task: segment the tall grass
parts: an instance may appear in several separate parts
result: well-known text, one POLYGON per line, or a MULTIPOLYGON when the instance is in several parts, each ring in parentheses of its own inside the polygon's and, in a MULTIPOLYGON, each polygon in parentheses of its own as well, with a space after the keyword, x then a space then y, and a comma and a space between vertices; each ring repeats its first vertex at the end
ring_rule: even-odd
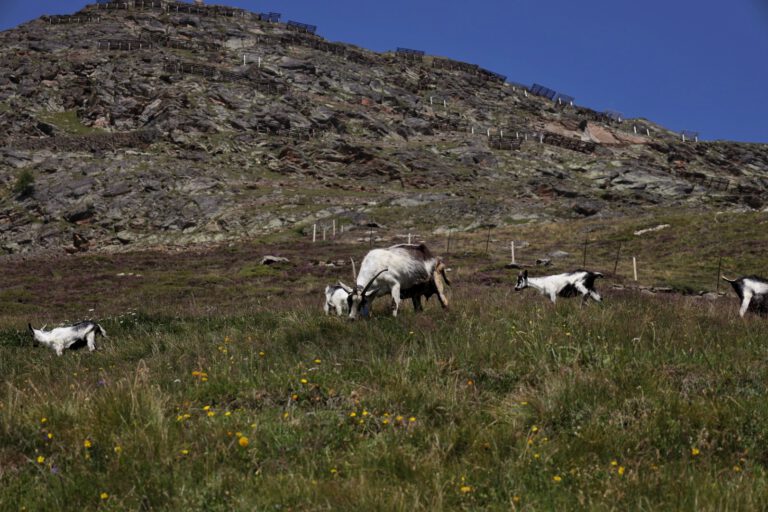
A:
POLYGON ((96 353, 70 352, 59 358, 51 351, 31 348, 26 336, 9 327, 0 333, 0 370, 5 382, 0 399, 0 510, 56 510, 266 510, 476 510, 631 509, 759 510, 765 504, 768 422, 765 325, 760 319, 742 320, 701 300, 608 292, 604 306, 563 301, 552 307, 541 297, 497 287, 458 284, 450 312, 430 304, 425 313, 389 318, 382 305, 373 320, 354 323, 321 316, 315 298, 274 300, 252 313, 206 314, 182 304, 160 316, 142 312, 105 321, 109 337, 96 353))

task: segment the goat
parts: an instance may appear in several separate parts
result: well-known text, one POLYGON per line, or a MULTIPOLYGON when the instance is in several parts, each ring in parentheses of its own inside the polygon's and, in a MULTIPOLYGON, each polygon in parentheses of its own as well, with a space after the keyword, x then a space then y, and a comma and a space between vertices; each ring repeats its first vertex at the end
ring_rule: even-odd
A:
POLYGON ((739 313, 742 318, 749 311, 763 315, 768 315, 768 280, 754 275, 731 280, 723 276, 722 279, 730 283, 739 298, 741 302, 739 313))
POLYGON ((325 297, 324 310, 327 316, 333 311, 339 316, 342 316, 349 313, 347 298, 353 289, 340 281, 335 285, 328 285, 325 289, 325 297))
MULTIPOLYGON (((405 290, 401 289, 400 294, 401 299, 411 299, 416 312, 423 311, 423 307, 421 303, 422 296, 428 301, 435 294, 442 298, 441 303, 444 309, 448 307, 447 301, 443 302, 445 298, 444 290, 447 283, 450 287, 451 283, 446 274, 446 268, 443 262, 439 260, 432 277, 429 281, 414 286, 405 290)), ((334 285, 328 285, 325 289, 325 297, 324 310, 327 316, 333 311, 339 316, 348 314, 349 310, 349 306, 347 302, 347 297, 353 292, 353 288, 340 281, 334 285)))
POLYGON ((374 249, 368 252, 362 262, 356 281, 356 287, 348 294, 349 318, 356 319, 360 313, 369 309, 373 301, 377 297, 389 294, 392 296, 392 314, 396 317, 403 296, 412 298, 415 308, 419 309, 421 293, 426 288, 414 288, 425 285, 432 280, 435 280, 434 292, 438 294, 441 303, 445 307, 448 303, 443 291, 442 278, 444 271, 436 270, 440 260, 432 254, 425 245, 400 244, 384 249, 374 249), (442 283, 437 285, 437 279, 442 283))
POLYGON ((431 296, 437 294, 442 306, 444 309, 448 307, 448 303, 444 292, 446 283, 449 287, 451 283, 446 274, 446 267, 442 260, 438 258, 438 262, 434 270, 431 278, 427 281, 405 290, 401 289, 400 295, 401 299, 411 298, 414 307, 414 311, 422 311, 421 296, 428 300, 432 297, 431 296))
POLYGON ((55 328, 49 331, 43 329, 34 329, 30 323, 27 324, 34 341, 35 345, 42 344, 51 348, 57 353, 60 357, 65 349, 75 349, 80 348, 86 343, 90 352, 96 350, 95 341, 96 334, 107 337, 106 331, 97 323, 90 321, 84 321, 68 326, 55 328))
POLYGON ((555 275, 540 277, 528 277, 528 272, 526 270, 518 275, 517 283, 514 289, 518 291, 530 286, 538 290, 543 294, 548 296, 552 303, 555 303, 557 296, 564 297, 571 297, 581 294, 583 298, 582 304, 590 298, 598 302, 603 301, 600 295, 594 288, 595 279, 604 277, 602 273, 582 270, 555 275))

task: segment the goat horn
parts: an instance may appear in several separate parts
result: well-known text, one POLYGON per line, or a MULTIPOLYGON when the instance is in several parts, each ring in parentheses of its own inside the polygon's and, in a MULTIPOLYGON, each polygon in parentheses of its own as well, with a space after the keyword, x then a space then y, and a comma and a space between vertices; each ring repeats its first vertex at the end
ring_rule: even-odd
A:
POLYGON ((721 278, 726 281, 732 283, 736 281, 735 279, 733 280, 727 278, 723 275, 721 275, 721 278))
POLYGON ((357 274, 354 260, 351 256, 350 259, 352 265, 353 281, 356 281, 357 277, 357 274))
POLYGON ((440 274, 447 285, 451 286, 451 283, 446 274, 446 267, 443 261, 439 261, 439 262, 436 267, 435 270, 440 274))
POLYGON ((388 271, 388 268, 385 268, 377 273, 377 274, 373 276, 363 289, 361 294, 364 298, 365 297, 366 293, 371 285, 378 277, 380 275, 383 273, 388 271))

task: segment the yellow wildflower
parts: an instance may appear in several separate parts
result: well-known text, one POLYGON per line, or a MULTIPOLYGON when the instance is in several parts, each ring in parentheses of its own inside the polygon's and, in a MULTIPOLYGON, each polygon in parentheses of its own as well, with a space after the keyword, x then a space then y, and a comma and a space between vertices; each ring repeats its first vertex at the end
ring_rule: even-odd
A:
POLYGON ((89 439, 85 439, 83 443, 84 448, 89 449, 92 447, 92 443, 89 439))
POLYGON ((52 433, 48 433, 47 436, 48 439, 53 439, 54 435, 52 433))
POLYGON ((122 447, 118 445, 117 445, 115 446, 114 447, 114 452, 119 455, 122 451, 122 447))
POLYGON ((180 454, 185 456, 189 454, 189 450, 187 449, 182 449, 181 451, 180 449, 180 454))
POLYGON ((43 464, 45 461, 45 457, 41 455, 39 456, 38 456, 36 460, 38 464, 43 464))
POLYGON ((694 447, 692 448, 691 449, 691 455, 694 457, 698 456, 700 454, 700 450, 698 448, 694 447))
POLYGON ((299 396, 297 395, 299 394, 292 394, 291 398, 292 398, 293 401, 298 401, 299 396))
POLYGON ((625 468, 623 466, 619 466, 618 470, 618 474, 619 476, 623 476, 625 472, 625 468))
POLYGON ((232 412, 231 414, 231 411, 227 411, 223 414, 228 417, 231 416, 232 412))
POLYGON ((539 428, 535 425, 531 427, 531 432, 535 433, 538 432, 539 428))
POLYGON ((384 425, 388 425, 390 423, 389 419, 384 419, 382 423, 384 425))
POLYGON ((264 351, 261 351, 258 353, 259 357, 265 357, 265 355, 266 355, 264 351))
POLYGON ((356 411, 355 413, 354 411, 349 414, 349 417, 353 418, 357 416, 356 411))
POLYGON ((364 417, 369 415, 368 411, 367 410, 363 410, 362 412, 362 416, 364 416, 364 417))
POLYGON ((217 414, 213 411, 208 411, 207 414, 208 417, 213 417, 217 414))
POLYGON ((614 467, 618 465, 617 461, 616 460, 612 460, 610 463, 610 465, 614 467))
POLYGON ((554 475, 552 479, 554 482, 558 483, 562 481, 562 477, 558 476, 560 475, 554 475))
POLYGON ((244 448, 248 447, 249 443, 249 439, 245 436, 241 436, 238 441, 238 444, 243 448, 244 448))
POLYGON ((734 465, 733 468, 732 468, 734 472, 739 472, 741 471, 741 467, 737 465, 734 465))
POLYGON ((470 486, 468 485, 464 485, 460 487, 460 489, 461 493, 466 494, 472 492, 473 488, 470 486))
POLYGON ((416 418, 412 416, 412 417, 409 418, 409 422, 413 423, 416 422, 416 418))
POLYGON ((512 498, 514 503, 519 503, 521 498, 517 495, 516 495, 512 498))
POLYGON ((48 421, 46 417, 42 417, 40 421, 41 424, 43 424, 47 422, 48 421))
POLYGON ((308 382, 309 381, 305 378, 302 378, 300 381, 301 384, 307 384, 308 382))
POLYGON ((207 405, 203 407, 204 412, 205 411, 208 411, 211 407, 210 405, 207 405))
POLYGON ((403 421, 403 417, 399 415, 395 417, 396 421, 401 422, 403 421))
POLYGON ((100 495, 100 499, 103 500, 107 500, 109 498, 109 494, 106 492, 102 492, 100 495))
POLYGON ((321 360, 318 358, 319 359, 315 359, 313 362, 316 364, 321 364, 321 360))

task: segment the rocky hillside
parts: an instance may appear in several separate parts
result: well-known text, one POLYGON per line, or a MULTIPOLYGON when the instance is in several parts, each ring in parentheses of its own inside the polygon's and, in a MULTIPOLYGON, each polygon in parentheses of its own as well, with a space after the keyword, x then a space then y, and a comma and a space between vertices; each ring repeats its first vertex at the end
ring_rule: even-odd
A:
POLYGON ((587 108, 556 103, 476 66, 441 57, 393 53, 380 54, 347 44, 330 42, 294 26, 236 9, 140 0, 126 4, 94 4, 73 15, 41 18, 0 34, 0 246, 5 254, 47 249, 67 252, 217 241, 306 228, 316 220, 332 218, 354 227, 374 222, 395 226, 472 229, 487 223, 501 224, 596 215, 626 215, 650 205, 704 208, 763 208, 768 182, 768 146, 722 142, 683 142, 679 136, 645 119, 615 120, 587 108))

